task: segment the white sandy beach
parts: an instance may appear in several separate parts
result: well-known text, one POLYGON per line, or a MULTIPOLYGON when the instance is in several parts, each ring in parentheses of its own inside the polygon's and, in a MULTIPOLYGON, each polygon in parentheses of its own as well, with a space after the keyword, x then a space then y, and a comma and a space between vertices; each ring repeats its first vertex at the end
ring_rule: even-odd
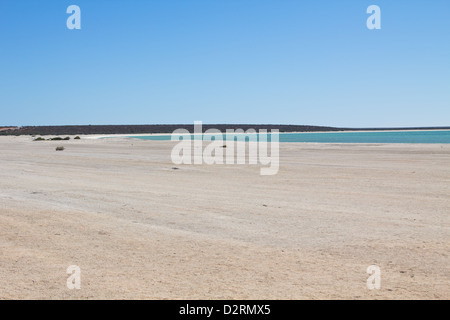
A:
POLYGON ((173 165, 170 158, 173 142, 115 138, 33 142, 31 137, 0 137, 0 299, 327 299, 450 299, 450 145, 280 143, 280 171, 275 176, 260 176, 259 166, 239 165, 173 165), (66 289, 66 268, 77 264, 81 269, 81 290, 66 289), (381 290, 368 290, 366 269, 370 264, 381 267, 381 290), (55 146, 64 145, 65 151, 55 152, 55 146))

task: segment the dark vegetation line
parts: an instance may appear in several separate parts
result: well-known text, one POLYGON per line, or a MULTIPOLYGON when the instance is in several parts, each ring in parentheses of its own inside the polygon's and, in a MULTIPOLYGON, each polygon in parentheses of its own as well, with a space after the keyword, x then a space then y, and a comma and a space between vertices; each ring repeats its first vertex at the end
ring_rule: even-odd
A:
MULTIPOLYGON (((98 134, 134 134, 157 133, 172 133, 175 129, 183 128, 193 132, 194 128, 193 124, 189 125, 181 125, 89 125, 45 126, 26 126, 22 127, 6 126, 0 126, 0 136, 11 135, 75 135, 98 134)), ((324 126, 292 125, 236 124, 203 124, 203 131, 213 128, 218 129, 224 133, 227 129, 241 129, 246 130, 252 128, 256 130, 265 129, 269 131, 272 129, 277 129, 281 132, 303 132, 332 131, 356 131, 369 130, 373 131, 384 130, 435 130, 450 129, 450 127, 435 127, 383 128, 341 128, 324 126)))

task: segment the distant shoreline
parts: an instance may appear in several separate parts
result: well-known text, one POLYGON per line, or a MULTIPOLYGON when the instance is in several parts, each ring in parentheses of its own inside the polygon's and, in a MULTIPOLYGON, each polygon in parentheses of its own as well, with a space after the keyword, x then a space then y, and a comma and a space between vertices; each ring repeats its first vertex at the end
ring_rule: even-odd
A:
MULTIPOLYGON (((165 134, 170 134, 177 129, 185 129, 190 132, 194 132, 194 125, 178 124, 180 125, 94 125, 60 126, 27 126, 23 127, 5 126, 0 126, 0 136, 39 135, 84 135, 125 136, 165 134)), ((228 129, 241 129, 245 130, 252 129, 258 130, 265 129, 269 131, 274 129, 278 129, 280 133, 335 132, 351 132, 394 131, 410 131, 433 130, 450 130, 450 126, 446 127, 406 127, 384 128, 345 128, 322 126, 298 125, 248 124, 203 124, 203 131, 214 128, 224 132, 228 129)))
MULTIPOLYGON (((300 132, 280 132, 280 134, 290 134, 301 133, 305 134, 312 133, 332 133, 343 132, 347 133, 366 132, 403 132, 426 131, 435 131, 428 129, 421 129, 407 130, 409 129, 401 130, 402 129, 396 130, 387 130, 382 129, 378 130, 350 130, 328 131, 314 131, 304 132, 306 131, 300 132)), ((166 136, 171 134, 169 133, 143 133, 141 134, 121 134, 99 135, 88 135, 87 138, 90 139, 116 138, 132 138, 136 137, 155 136, 166 136)), ((434 129, 437 131, 450 131, 450 127, 446 129, 434 129)), ((195 135, 193 132, 188 135, 195 135)), ((268 133, 270 134, 270 130, 268 133)))

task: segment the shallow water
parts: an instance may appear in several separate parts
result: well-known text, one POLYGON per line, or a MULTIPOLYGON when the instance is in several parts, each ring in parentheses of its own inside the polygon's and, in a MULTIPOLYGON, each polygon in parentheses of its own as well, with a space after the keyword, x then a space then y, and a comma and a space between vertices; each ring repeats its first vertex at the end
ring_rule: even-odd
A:
MULTIPOLYGON (((302 142, 325 143, 427 143, 450 143, 450 130, 432 130, 430 131, 382 131, 360 132, 316 132, 294 133, 279 133, 279 142, 302 142)), ((130 138, 136 138, 146 140, 171 140, 172 135, 150 135, 148 136, 130 136, 130 138)), ((249 140, 249 136, 255 136, 251 135, 236 134, 235 140, 240 139, 244 139, 249 140)), ((203 140, 215 140, 212 135, 203 135, 203 140)), ((200 139, 201 135, 191 135, 191 139, 200 139)), ((225 141, 227 138, 224 134, 222 138, 225 141)), ((270 132, 267 139, 270 141, 270 132)), ((258 140, 260 135, 257 133, 258 140)))

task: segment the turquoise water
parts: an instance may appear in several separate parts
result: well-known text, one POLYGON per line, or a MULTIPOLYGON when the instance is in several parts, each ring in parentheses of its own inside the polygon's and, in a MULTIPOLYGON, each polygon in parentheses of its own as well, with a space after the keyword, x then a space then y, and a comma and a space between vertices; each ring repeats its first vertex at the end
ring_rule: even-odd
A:
MULTIPOLYGON (((305 133, 279 133, 279 142, 302 142, 325 143, 424 143, 428 144, 433 143, 450 143, 450 131, 438 130, 434 130, 430 131, 383 131, 361 132, 345 132, 305 133)), ((150 135, 148 136, 130 136, 130 138, 136 138, 146 140, 171 140, 171 135, 150 135)), ((191 135, 192 139, 200 139, 200 135, 195 136, 191 135)), ((268 139, 270 142, 270 133, 268 139)))

